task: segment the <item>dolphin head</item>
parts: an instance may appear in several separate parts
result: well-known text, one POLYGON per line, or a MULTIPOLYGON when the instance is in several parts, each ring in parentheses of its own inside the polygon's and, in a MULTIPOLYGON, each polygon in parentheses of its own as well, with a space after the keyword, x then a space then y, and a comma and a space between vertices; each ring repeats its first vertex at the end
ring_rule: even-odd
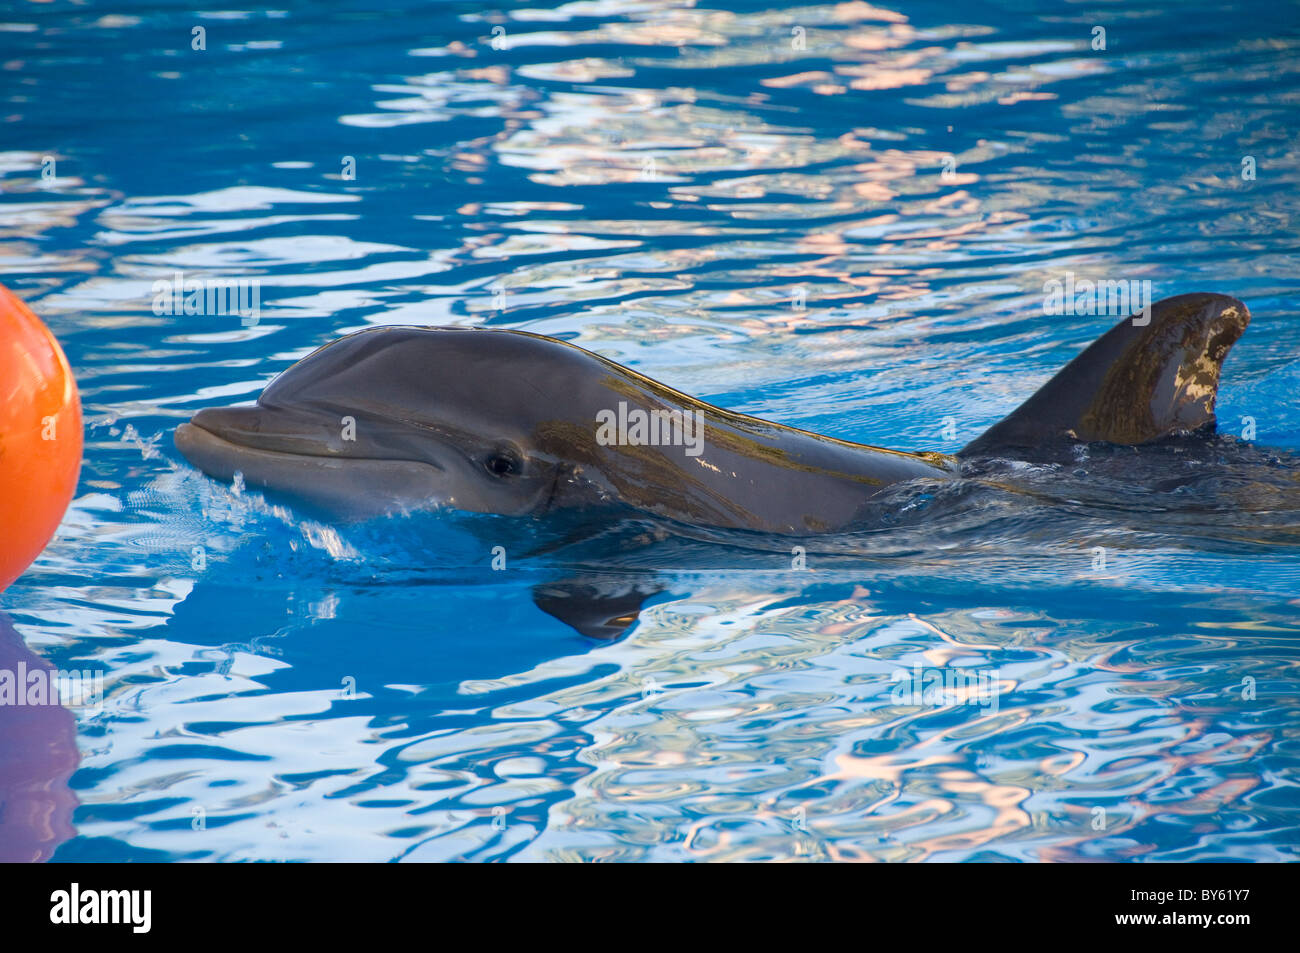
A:
POLYGON ((247 483, 335 518, 363 519, 397 511, 438 506, 516 516, 540 514, 581 494, 585 485, 573 466, 574 442, 591 442, 592 428, 580 411, 583 369, 595 356, 557 340, 521 332, 455 328, 386 327, 356 332, 318 349, 275 378, 253 406, 203 409, 175 430, 175 446, 188 461, 214 478, 230 481, 240 472, 247 483))

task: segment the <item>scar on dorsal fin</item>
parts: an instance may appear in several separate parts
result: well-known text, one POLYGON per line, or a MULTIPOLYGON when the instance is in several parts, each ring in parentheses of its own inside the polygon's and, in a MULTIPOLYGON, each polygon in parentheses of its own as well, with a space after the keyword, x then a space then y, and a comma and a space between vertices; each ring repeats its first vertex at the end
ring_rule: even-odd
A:
POLYGON ((1222 294, 1194 293, 1164 299, 1151 306, 1149 320, 1143 312, 1125 319, 1088 347, 1012 413, 959 452, 961 456, 982 455, 1008 450, 1031 450, 1062 440, 1136 445, 1183 431, 1214 431, 1214 410, 1222 361, 1250 322, 1250 312, 1240 300, 1222 294))

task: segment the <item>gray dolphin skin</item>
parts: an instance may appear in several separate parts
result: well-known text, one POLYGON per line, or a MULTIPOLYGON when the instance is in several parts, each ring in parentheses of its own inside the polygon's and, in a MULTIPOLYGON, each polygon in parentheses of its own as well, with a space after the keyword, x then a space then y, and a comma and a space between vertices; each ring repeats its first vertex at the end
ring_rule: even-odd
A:
POLYGON ((1127 318, 1090 346, 1016 410, 956 455, 898 451, 852 443, 714 407, 565 341, 522 331, 432 327, 384 327, 356 332, 318 349, 272 380, 253 406, 202 410, 175 431, 175 444, 187 460, 209 475, 227 482, 240 472, 247 484, 280 494, 339 520, 354 520, 431 507, 523 516, 616 504, 686 524, 801 536, 852 530, 875 493, 902 481, 948 481, 960 472, 962 459, 980 457, 1036 458, 1081 441, 1138 445, 1188 431, 1212 431, 1220 365, 1250 319, 1245 305, 1226 295, 1199 293, 1163 299, 1144 315, 1127 318))

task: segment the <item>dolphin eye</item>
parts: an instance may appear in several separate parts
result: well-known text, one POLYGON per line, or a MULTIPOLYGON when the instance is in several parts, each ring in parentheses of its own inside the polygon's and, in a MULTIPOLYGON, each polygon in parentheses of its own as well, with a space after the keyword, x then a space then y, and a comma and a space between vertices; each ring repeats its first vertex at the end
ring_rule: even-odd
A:
POLYGON ((485 465, 489 472, 497 476, 515 475, 521 472, 523 468, 523 462, 518 453, 512 450, 504 449, 495 452, 485 460, 485 465))

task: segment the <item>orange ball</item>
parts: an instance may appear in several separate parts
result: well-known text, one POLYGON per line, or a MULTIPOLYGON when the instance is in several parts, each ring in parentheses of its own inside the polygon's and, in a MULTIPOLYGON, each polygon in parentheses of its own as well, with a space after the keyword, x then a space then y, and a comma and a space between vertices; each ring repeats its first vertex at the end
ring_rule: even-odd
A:
POLYGON ((23 572, 51 539, 75 491, 82 457, 82 418, 76 384, 64 353, 48 329, 19 298, 0 285, 0 592, 23 572))

